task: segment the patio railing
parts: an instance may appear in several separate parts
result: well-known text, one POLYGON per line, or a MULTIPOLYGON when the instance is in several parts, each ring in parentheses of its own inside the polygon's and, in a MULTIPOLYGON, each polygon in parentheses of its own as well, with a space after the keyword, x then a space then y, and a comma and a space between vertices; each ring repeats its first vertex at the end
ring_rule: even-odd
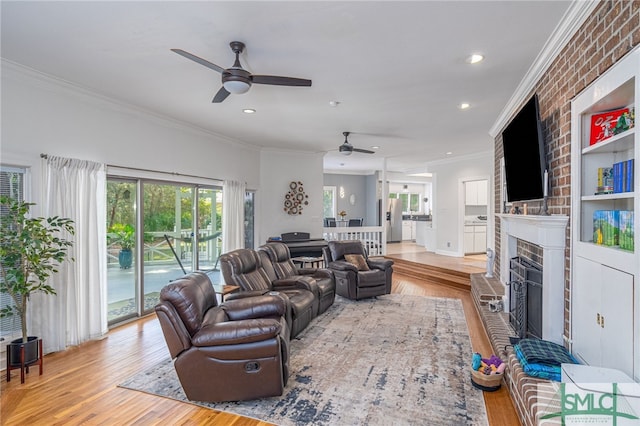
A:
MULTIPOLYGON (((183 260, 191 260, 192 256, 192 241, 190 237, 190 232, 184 231, 180 233, 174 232, 153 232, 145 233, 146 238, 151 241, 144 242, 144 259, 146 262, 163 261, 174 261, 174 256, 164 237, 165 233, 172 238, 172 243, 177 255, 183 260)), ((215 264, 221 250, 219 239, 221 232, 217 231, 212 233, 208 231, 202 231, 200 235, 200 240, 198 244, 198 253, 200 262, 215 264)), ((118 254, 120 250, 119 246, 112 244, 108 244, 107 249, 107 263, 118 263, 118 254)))

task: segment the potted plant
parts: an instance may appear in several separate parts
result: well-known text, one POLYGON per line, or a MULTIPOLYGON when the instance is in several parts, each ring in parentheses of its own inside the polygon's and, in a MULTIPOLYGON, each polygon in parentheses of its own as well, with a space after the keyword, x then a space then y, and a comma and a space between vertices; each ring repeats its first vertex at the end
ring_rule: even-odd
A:
POLYGON ((108 232, 108 236, 110 244, 116 244, 120 246, 120 251, 118 257, 120 268, 127 269, 132 266, 132 249, 135 243, 135 228, 128 224, 115 223, 117 224, 112 225, 108 232))
POLYGON ((38 360, 38 337, 27 335, 27 304, 32 293, 39 292, 55 295, 55 289, 45 282, 52 274, 57 273, 59 265, 68 258, 68 251, 74 243, 64 237, 74 234, 73 220, 67 218, 53 217, 45 218, 41 217, 33 218, 29 217, 29 209, 34 203, 19 201, 4 195, 0 197, 0 208, 2 208, 2 219, 0 223, 0 233, 2 237, 0 243, 0 292, 9 294, 14 304, 0 309, 0 318, 15 315, 20 316, 22 338, 14 340, 7 346, 12 353, 11 360, 20 360, 20 346, 25 345, 25 365, 38 360))

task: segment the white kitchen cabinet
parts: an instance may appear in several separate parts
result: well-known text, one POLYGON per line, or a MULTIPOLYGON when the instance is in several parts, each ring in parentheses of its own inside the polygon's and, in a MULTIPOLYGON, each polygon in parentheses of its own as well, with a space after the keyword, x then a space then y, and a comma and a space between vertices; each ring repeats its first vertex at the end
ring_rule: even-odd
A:
POLYGON ((481 226, 475 226, 474 235, 474 252, 479 253, 486 252, 487 245, 486 240, 487 242, 486 229, 486 225, 481 226))
POLYGON ((573 312, 573 353, 583 362, 589 365, 598 367, 613 366, 629 375, 633 375, 633 331, 634 305, 633 301, 634 291, 634 276, 579 256, 574 259, 573 312))
POLYGON ((465 254, 474 253, 482 253, 486 251, 486 225, 465 225, 464 230, 464 250, 465 254))
POLYGON ((425 246, 426 242, 426 235, 427 223, 428 223, 430 227, 431 222, 421 221, 416 221, 415 224, 415 238, 416 244, 421 246, 425 246))
POLYGON ((402 223, 402 240, 415 240, 415 221, 409 220, 404 220, 402 223))
POLYGON ((465 205, 488 205, 488 180, 477 180, 475 181, 469 181, 465 182, 465 205))
POLYGON ((640 182, 636 166, 630 190, 624 192, 604 193, 603 188, 598 188, 598 169, 611 167, 615 164, 640 158, 640 134, 635 127, 616 129, 614 120, 609 128, 604 127, 612 111, 627 108, 637 112, 640 105, 638 93, 640 89, 640 49, 636 49, 613 66, 574 99, 571 104, 571 243, 571 333, 573 353, 589 365, 619 369, 637 380, 640 376, 640 353, 637 349, 640 342, 639 314, 640 298, 634 284, 640 272, 640 251, 635 250, 640 240, 636 231, 640 226, 640 222, 635 212, 640 209, 640 182), (623 227, 614 217, 631 216, 629 224, 623 227), (613 237, 612 229, 617 229, 624 239, 613 237), (606 120, 599 120, 603 113, 606 120))

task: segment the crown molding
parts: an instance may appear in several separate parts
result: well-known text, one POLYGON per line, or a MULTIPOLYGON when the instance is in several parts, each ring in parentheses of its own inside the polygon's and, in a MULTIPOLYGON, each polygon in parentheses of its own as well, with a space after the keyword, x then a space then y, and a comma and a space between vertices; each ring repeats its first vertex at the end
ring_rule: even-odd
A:
POLYGON ((1 60, 3 79, 6 74, 4 70, 11 70, 18 76, 45 83, 49 85, 50 91, 75 96, 82 96, 93 100, 121 112, 125 111, 131 114, 145 117, 150 120, 181 130, 207 137, 214 137, 223 143, 231 145, 259 151, 261 147, 236 139, 210 131, 187 122, 176 119, 156 112, 106 95, 89 88, 79 85, 63 79, 37 70, 3 58, 1 60))
POLYGON ((502 111, 497 120, 488 132, 494 140, 498 134, 506 125, 514 114, 526 99, 552 63, 573 36, 583 24, 600 2, 600 0, 574 0, 560 22, 547 41, 502 111))

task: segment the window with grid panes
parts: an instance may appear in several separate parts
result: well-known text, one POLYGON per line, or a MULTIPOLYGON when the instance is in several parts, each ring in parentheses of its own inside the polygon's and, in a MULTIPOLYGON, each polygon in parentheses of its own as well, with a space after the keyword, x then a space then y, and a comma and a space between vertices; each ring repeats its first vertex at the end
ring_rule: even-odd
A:
MULTIPOLYGON (((24 168, 5 166, 0 166, 0 194, 9 196, 19 200, 24 200, 24 183, 26 170, 24 168)), ((0 318, 0 336, 10 336, 14 334, 19 334, 21 329, 21 324, 19 316, 14 315, 8 317, 0 318)), ((0 293, 0 309, 13 304, 13 301, 9 295, 5 293, 0 293)), ((0 208, 0 220, 3 220, 4 210, 0 208)))

